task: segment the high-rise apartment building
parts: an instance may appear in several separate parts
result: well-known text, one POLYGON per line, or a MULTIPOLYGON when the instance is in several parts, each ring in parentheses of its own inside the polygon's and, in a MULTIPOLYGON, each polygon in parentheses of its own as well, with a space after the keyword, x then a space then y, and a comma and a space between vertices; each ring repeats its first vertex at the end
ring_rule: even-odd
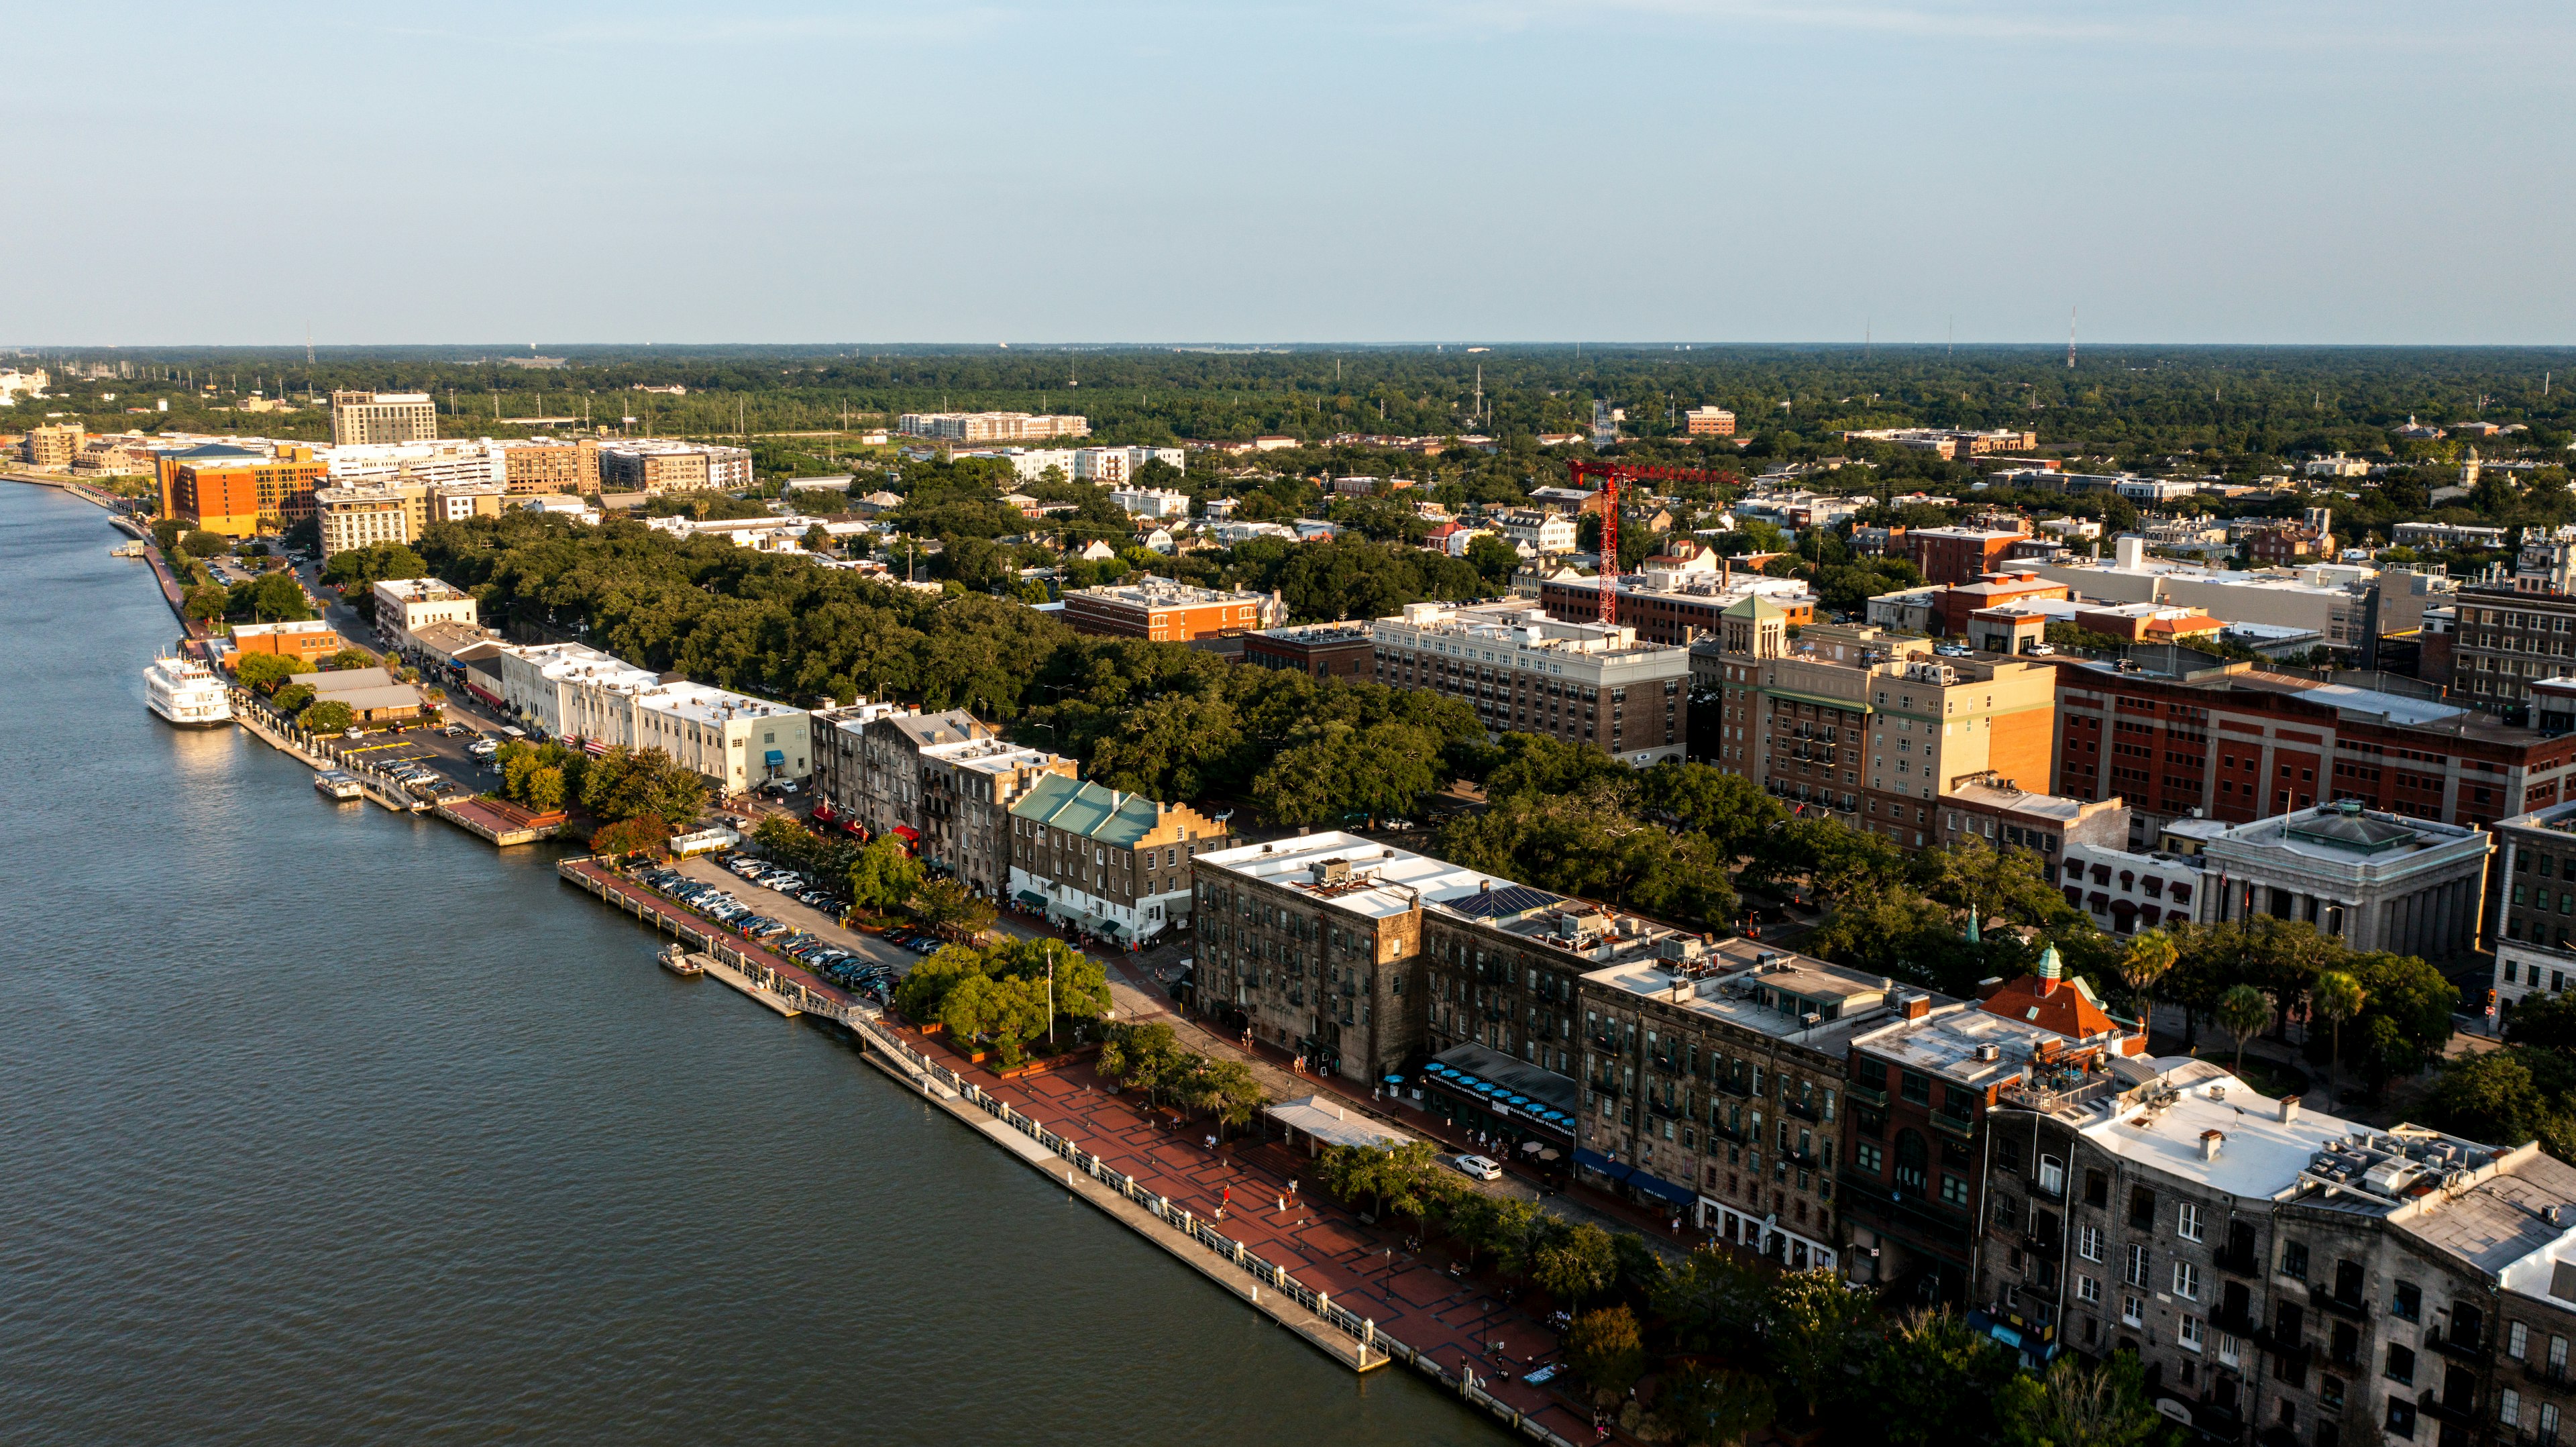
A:
POLYGON ((896 430, 903 435, 971 442, 992 442, 1045 439, 1060 436, 1088 436, 1088 419, 1078 415, 1037 415, 1013 412, 902 414, 896 430))
POLYGON ((437 437, 435 405, 427 393, 384 393, 365 391, 334 391, 330 410, 334 446, 432 441, 437 437))
POLYGON ((229 442, 213 442, 161 454, 157 460, 161 515, 186 521, 193 527, 233 537, 256 536, 265 518, 288 524, 314 514, 316 490, 327 476, 327 467, 307 445, 276 444, 266 452, 229 442))
POLYGON ((754 480, 751 456, 747 448, 660 439, 620 439, 601 442, 596 451, 600 488, 619 492, 642 491, 655 494, 700 491, 735 491, 749 487, 754 480))

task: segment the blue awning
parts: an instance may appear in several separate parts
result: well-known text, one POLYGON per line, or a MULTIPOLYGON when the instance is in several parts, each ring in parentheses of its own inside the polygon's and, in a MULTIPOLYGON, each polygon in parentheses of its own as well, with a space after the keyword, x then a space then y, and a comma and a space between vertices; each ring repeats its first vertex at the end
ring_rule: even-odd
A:
POLYGON ((1629 1183, 1642 1190, 1678 1204, 1687 1205, 1694 1203, 1696 1199, 1695 1193, 1688 1188, 1673 1184, 1642 1171, 1632 1171, 1627 1178, 1629 1183))
POLYGON ((1631 1168, 1620 1164, 1597 1152, 1578 1147, 1574 1154, 1575 1163, 1581 1167, 1595 1171, 1615 1181, 1628 1179, 1633 1173, 1631 1168))
POLYGON ((766 752, 765 758, 768 765, 772 767, 784 766, 785 758, 783 751, 774 749, 766 752))

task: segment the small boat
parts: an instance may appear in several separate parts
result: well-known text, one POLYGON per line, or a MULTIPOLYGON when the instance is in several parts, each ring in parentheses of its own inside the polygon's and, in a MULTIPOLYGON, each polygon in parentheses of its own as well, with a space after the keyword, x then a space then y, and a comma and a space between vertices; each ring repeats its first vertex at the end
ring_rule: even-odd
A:
POLYGON ((659 953, 658 958, 664 968, 684 977, 696 977, 702 973, 703 965, 700 959, 677 943, 669 946, 659 953))
POLYGON ((338 801, 354 801, 363 798, 363 787, 356 777, 344 771, 335 769, 317 772, 313 777, 314 788, 328 797, 338 801))

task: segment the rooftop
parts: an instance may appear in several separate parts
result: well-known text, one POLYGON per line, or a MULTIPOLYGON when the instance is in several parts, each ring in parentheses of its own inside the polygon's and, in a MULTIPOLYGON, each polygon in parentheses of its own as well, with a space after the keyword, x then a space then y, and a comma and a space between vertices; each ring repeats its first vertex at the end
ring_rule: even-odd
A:
POLYGON ((1214 589, 1185 584, 1157 575, 1149 575, 1138 581, 1069 591, 1065 596, 1099 599, 1145 608, 1165 608, 1266 601, 1268 595, 1256 592, 1214 589))
POLYGON ((1685 654, 1683 647, 1640 641, 1633 627, 1562 621, 1548 617, 1537 599, 1522 599, 1468 606, 1426 602, 1407 605, 1401 614, 1375 621, 1371 636, 1384 629, 1411 629, 1470 645, 1490 645, 1518 654, 1580 655, 1602 657, 1685 654))
POLYGON ((997 738, 986 738, 933 745, 922 750, 923 755, 985 774, 1005 774, 1024 768, 1044 768, 1062 762, 1060 755, 997 738))
POLYGON ((2342 869, 2374 871, 2446 862, 2461 857, 2482 857, 2493 848, 2488 835, 2480 829, 2361 809, 2355 800, 2237 824, 2207 843, 2214 856, 2246 862, 2264 855, 2282 855, 2342 869))
POLYGON ((1374 920, 1409 914, 1417 903, 1438 903, 1485 894, 1497 881, 1475 871, 1334 830, 1263 844, 1245 845, 1198 855, 1194 865, 1201 870, 1214 869, 1308 893, 1350 913, 1374 920))
MULTIPOLYGON (((1132 846, 1147 837, 1172 808, 1140 794, 1125 793, 1060 775, 1049 775, 1036 781, 1009 809, 1014 816, 1116 847, 1132 846)), ((1210 856, 1200 855, 1196 862, 1204 864, 1210 856)), ((1052 758, 1027 751, 1038 758, 1052 758)))
POLYGON ((2095 813, 2120 806, 2117 800, 2088 801, 1989 783, 1968 783, 1956 787, 1949 796, 1963 803, 2045 820, 2062 825, 2078 822, 2087 816, 2088 811, 2095 813))
POLYGON ((643 707, 701 724, 719 724, 740 719, 800 715, 803 710, 708 685, 682 681, 665 684, 643 700, 643 707))
POLYGON ((1584 983, 1601 989, 1621 991, 1745 1030, 1819 1048, 1854 1034, 1864 1024, 1882 1023, 1896 986, 1888 979, 1738 938, 1707 946, 1687 936, 1668 940, 1676 957, 1643 956, 1585 974, 1584 983))

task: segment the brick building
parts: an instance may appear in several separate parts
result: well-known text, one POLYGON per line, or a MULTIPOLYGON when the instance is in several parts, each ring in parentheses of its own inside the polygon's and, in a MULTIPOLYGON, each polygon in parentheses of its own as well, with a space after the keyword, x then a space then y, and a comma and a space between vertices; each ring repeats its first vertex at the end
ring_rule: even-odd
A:
POLYGON ((1243 635, 1284 622, 1284 609, 1275 594, 1202 588, 1151 575, 1131 582, 1065 592, 1063 621, 1076 631, 1101 636, 1141 638, 1173 642, 1243 635))
POLYGON ((308 445, 278 444, 273 452, 261 452, 229 443, 215 442, 164 454, 157 460, 161 516, 182 519, 193 527, 241 539, 258 534, 261 518, 278 519, 290 524, 314 514, 314 491, 324 484, 328 469, 308 445))
POLYGON ((2027 522, 2016 519, 2016 528, 1941 527, 1916 529, 1906 532, 1902 540, 1908 554, 1929 584, 1970 584, 1997 570, 2015 544, 2031 536, 2027 522))
POLYGON ((1243 662, 1250 665, 1301 672, 1317 678, 1342 677, 1366 679, 1374 676, 1370 626, 1357 623, 1326 623, 1257 630, 1243 636, 1243 662))
POLYGON ((2214 665, 2180 677, 2118 671, 2110 666, 2057 660, 2056 792, 2078 799, 2126 798, 2146 838, 2167 821, 2198 812, 2237 824, 2338 799, 2357 799, 2370 809, 2477 827, 2561 801, 2576 753, 2576 740, 2504 725, 2451 704, 2258 671, 2182 651, 2176 656, 2214 665))

